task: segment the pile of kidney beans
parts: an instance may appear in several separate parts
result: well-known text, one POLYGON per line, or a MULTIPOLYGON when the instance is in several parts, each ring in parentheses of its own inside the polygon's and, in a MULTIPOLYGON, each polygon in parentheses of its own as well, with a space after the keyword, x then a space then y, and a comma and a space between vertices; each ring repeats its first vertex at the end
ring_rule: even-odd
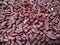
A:
POLYGON ((57 0, 0 0, 0 45, 60 45, 60 2, 57 0))

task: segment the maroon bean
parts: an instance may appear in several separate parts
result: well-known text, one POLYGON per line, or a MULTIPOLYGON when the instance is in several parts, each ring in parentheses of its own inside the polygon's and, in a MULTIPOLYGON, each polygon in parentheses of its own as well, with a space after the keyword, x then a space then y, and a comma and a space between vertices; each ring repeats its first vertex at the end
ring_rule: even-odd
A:
POLYGON ((21 41, 17 40, 16 43, 17 41, 18 45, 22 45, 21 41))
POLYGON ((57 37, 53 34, 51 33, 53 32, 48 32, 47 36, 52 39, 57 39, 57 37))

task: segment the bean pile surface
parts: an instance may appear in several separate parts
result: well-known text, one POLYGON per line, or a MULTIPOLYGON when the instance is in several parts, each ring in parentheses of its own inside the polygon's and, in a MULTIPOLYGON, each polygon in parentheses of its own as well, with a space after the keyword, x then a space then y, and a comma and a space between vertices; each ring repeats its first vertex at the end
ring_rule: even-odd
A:
POLYGON ((57 0, 0 0, 0 45, 60 45, 60 2, 57 0))

